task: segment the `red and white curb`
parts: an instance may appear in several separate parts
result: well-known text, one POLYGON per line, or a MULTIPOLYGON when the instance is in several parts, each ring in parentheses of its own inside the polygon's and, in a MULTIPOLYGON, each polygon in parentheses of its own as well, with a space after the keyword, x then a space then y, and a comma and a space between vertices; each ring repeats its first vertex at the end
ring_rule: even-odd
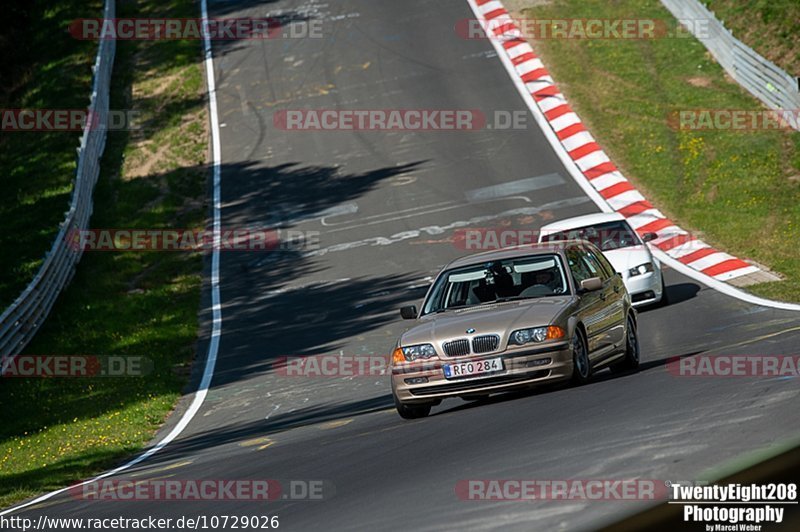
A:
POLYGON ((520 29, 499 0, 468 0, 485 29, 493 34, 487 36, 510 64, 557 137, 558 141, 579 171, 581 176, 600 195, 590 194, 602 208, 601 200, 612 211, 622 213, 638 234, 655 233, 659 236, 649 244, 675 260, 714 280, 727 282, 748 276, 759 282, 779 279, 754 265, 716 249, 680 228, 657 209, 625 178, 588 131, 557 87, 548 71, 531 47, 521 36, 520 29))

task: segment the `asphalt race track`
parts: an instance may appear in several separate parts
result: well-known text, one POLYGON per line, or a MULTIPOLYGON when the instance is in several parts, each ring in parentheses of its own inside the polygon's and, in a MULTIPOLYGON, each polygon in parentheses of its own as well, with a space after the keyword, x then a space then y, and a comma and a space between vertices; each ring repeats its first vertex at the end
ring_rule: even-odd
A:
MULTIPOLYGON (((217 1, 209 3, 211 17, 285 17, 321 19, 325 38, 255 40, 213 43, 222 149, 222 227, 278 227, 319 234, 318 249, 221 253, 222 334, 214 380, 203 407, 179 438, 153 457, 120 475, 124 479, 267 479, 324 481, 323 500, 227 501, 85 501, 63 494, 17 514, 34 518, 42 514, 61 517, 277 515, 284 530, 591 529, 640 509, 644 503, 564 501, 504 502, 460 500, 455 487, 461 479, 693 479, 748 452, 797 435, 800 419, 796 378, 682 378, 671 375, 664 366, 669 357, 698 354, 790 355, 800 346, 800 315, 747 304, 667 270, 670 305, 639 312, 643 370, 618 377, 601 371, 589 385, 496 397, 482 404, 453 399, 436 406, 428 419, 404 422, 393 409, 387 376, 311 378, 283 376, 271 366, 280 357, 324 354, 387 355, 407 323, 399 318, 400 305, 419 303, 433 275, 448 261, 466 253, 455 238, 459 228, 504 226, 535 229, 549 221, 598 211, 569 175, 532 119, 488 41, 459 39, 452 28, 458 20, 474 17, 465 0, 217 1), (274 113, 290 109, 475 109, 493 117, 495 111, 528 113, 525 130, 431 131, 285 131, 274 127, 274 113)), ((161 432, 172 428, 189 402, 188 396, 161 432)))

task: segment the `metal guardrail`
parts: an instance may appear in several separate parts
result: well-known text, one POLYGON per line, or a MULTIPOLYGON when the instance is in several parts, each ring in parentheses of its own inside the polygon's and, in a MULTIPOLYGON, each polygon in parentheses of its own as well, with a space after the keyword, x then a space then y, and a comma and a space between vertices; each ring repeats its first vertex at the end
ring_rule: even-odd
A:
POLYGON ((697 0, 661 0, 662 4, 680 21, 691 21, 704 20, 708 23, 702 25, 689 23, 685 25, 705 46, 725 70, 742 86, 772 109, 792 111, 785 116, 793 128, 800 130, 796 110, 800 109, 800 79, 793 77, 737 39, 732 34, 708 9, 697 0))
MULTIPOLYGON (((19 297, 0 316, 0 373, 6 369, 8 362, 22 350, 34 336, 48 315, 58 296, 72 278, 82 254, 80 247, 72 245, 68 238, 77 230, 86 229, 93 210, 92 192, 99 176, 100 160, 106 143, 110 85, 116 47, 115 39, 99 40, 99 46, 93 69, 93 84, 88 116, 78 151, 77 167, 69 209, 61 225, 56 239, 36 275, 19 297)), ((103 17, 111 20, 115 15, 115 0, 106 0, 103 17)))

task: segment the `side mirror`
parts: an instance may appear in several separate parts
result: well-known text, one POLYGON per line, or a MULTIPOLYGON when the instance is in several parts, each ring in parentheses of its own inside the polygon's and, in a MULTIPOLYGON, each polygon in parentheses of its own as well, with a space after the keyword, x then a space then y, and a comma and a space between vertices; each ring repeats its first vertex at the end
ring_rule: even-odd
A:
POLYGON ((654 240, 658 238, 658 237, 657 233, 649 232, 642 235, 642 240, 646 243, 654 240))
POLYGON ((601 289, 603 285, 602 280, 598 277, 593 277, 581 281, 580 288, 582 292, 589 292, 596 291, 601 289))
POLYGON ((411 305, 409 306, 405 306, 400 309, 400 313, 403 319, 413 319, 417 318, 418 313, 415 305, 411 305))

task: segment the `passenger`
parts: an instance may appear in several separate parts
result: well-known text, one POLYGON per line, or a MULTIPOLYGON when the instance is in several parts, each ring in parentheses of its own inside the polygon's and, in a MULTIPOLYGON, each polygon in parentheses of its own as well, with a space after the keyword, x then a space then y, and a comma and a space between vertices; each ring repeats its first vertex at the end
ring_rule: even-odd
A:
POLYGON ((502 264, 498 262, 493 264, 490 270, 494 280, 494 287, 497 298, 512 297, 518 294, 514 284, 513 277, 502 264))

